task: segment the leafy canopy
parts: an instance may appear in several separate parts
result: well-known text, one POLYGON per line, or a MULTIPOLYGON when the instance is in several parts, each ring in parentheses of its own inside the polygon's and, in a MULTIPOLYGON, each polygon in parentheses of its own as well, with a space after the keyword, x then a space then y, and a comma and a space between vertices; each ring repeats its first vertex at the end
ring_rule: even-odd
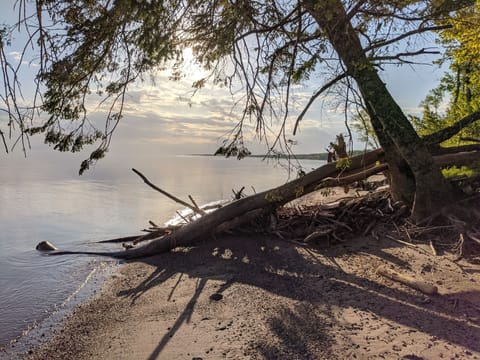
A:
MULTIPOLYGON (((441 43, 446 50, 444 58, 450 65, 450 69, 442 78, 439 86, 431 91, 422 103, 424 111, 422 118, 413 118, 420 134, 427 135, 433 133, 447 126, 454 124, 457 120, 480 110, 480 43, 478 39, 480 31, 480 3, 476 2, 475 6, 458 11, 449 21, 450 27, 440 32, 441 43), (447 103, 446 109, 442 108, 447 103)), ((447 141, 445 145, 457 145, 461 143, 469 143, 468 139, 480 138, 480 124, 474 123, 464 129, 451 139, 447 141)))
MULTIPOLYGON (((86 144, 96 144, 96 148, 82 164, 80 172, 86 170, 90 164, 105 155, 113 133, 122 116, 123 106, 128 87, 151 72, 166 68, 172 69, 172 79, 182 78, 182 55, 185 48, 191 48, 197 61, 209 71, 210 77, 195 82, 192 87, 201 88, 209 80, 233 90, 243 89, 242 110, 237 125, 223 148, 234 154, 249 154, 243 143, 243 130, 246 120, 254 121, 259 138, 266 140, 271 152, 277 147, 288 152, 287 120, 293 117, 297 125, 317 98, 336 87, 349 89, 345 101, 361 104, 361 97, 331 45, 328 38, 307 9, 307 5, 321 8, 326 19, 335 16, 334 3, 322 1, 190 0, 98 0, 18 0, 16 4, 20 21, 16 24, 2 26, 0 30, 0 64, 3 76, 3 91, 1 98, 7 119, 0 121, 0 136, 8 152, 6 136, 13 137, 14 145, 20 140, 25 150, 30 134, 45 133, 45 141, 61 151, 78 151, 86 144), (34 54, 31 60, 38 64, 35 94, 30 101, 23 101, 18 76, 22 63, 30 52, 34 54), (298 98, 294 97, 296 85, 326 79, 308 99, 300 104, 303 111, 296 111, 298 98), (19 31, 29 36, 18 63, 9 62, 8 51, 19 31), (105 121, 100 123, 89 116, 93 100, 100 98, 100 107, 105 110, 105 121), (280 130, 272 143, 268 143, 270 119, 280 119, 280 130)), ((472 5, 473 1, 411 0, 344 0, 342 2, 372 65, 379 69, 384 63, 409 64, 414 56, 437 53, 413 40, 432 31, 450 27, 450 12, 472 5)), ((474 40, 473 34, 464 35, 474 40)))

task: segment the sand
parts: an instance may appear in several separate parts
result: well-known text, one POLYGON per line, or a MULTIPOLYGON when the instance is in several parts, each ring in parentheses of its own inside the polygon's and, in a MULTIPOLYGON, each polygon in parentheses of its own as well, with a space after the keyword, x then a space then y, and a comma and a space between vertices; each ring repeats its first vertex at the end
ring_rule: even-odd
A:
POLYGON ((235 235, 211 240, 193 247, 125 264, 105 284, 94 298, 74 310, 46 343, 29 351, 24 358, 33 359, 312 359, 480 359, 480 265, 461 261, 455 264, 449 255, 433 256, 428 247, 409 247, 387 239, 359 238, 337 245, 306 247, 283 240, 262 235, 235 235), (430 296, 376 274, 378 265, 387 265, 405 274, 415 276, 437 286, 440 294, 430 296))

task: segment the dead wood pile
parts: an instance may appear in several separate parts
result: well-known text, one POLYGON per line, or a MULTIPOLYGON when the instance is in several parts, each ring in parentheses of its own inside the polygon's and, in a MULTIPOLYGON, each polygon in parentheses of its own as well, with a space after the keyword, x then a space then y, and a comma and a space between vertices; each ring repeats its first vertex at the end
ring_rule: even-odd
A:
POLYGON ((479 195, 461 201, 421 224, 414 224, 408 219, 409 209, 400 202, 393 202, 387 190, 369 192, 365 195, 352 198, 343 199, 334 203, 322 205, 284 206, 277 210, 276 217, 266 218, 263 222, 258 220, 242 227, 241 232, 259 232, 272 234, 284 240, 294 242, 300 245, 327 246, 366 236, 372 236, 377 239, 388 239, 403 245, 416 247, 421 244, 429 245, 432 255, 438 255, 442 252, 448 252, 453 254, 455 261, 463 258, 480 263, 480 199, 479 195))

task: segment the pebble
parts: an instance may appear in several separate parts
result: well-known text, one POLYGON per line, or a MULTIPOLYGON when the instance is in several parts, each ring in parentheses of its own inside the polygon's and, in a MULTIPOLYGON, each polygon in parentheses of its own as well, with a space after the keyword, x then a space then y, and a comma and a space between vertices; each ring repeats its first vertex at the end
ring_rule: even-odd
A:
POLYGON ((223 299, 223 295, 219 293, 216 293, 212 294, 209 298, 211 299, 209 300, 215 301, 219 301, 223 299))

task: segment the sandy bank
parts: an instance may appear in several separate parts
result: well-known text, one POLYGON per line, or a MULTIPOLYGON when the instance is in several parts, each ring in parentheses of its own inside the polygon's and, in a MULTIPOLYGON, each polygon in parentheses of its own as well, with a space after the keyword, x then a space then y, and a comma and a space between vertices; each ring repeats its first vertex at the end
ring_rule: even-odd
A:
POLYGON ((480 357, 480 311, 478 269, 472 269, 465 274, 446 260, 432 260, 431 256, 416 253, 411 249, 393 247, 389 244, 376 244, 360 239, 355 243, 320 252, 299 248, 285 242, 266 238, 229 238, 186 251, 178 252, 127 265, 104 288, 101 296, 78 308, 68 319, 64 328, 50 343, 31 354, 31 359, 237 359, 244 358, 261 359, 373 358, 427 359, 480 357), (441 296, 427 297, 415 291, 379 277, 373 272, 377 265, 387 261, 409 267, 440 286, 441 296))
POLYGON ((433 257, 428 248, 403 246, 386 239, 360 238, 330 247, 309 248, 269 237, 252 235, 221 238, 190 248, 127 264, 105 284, 99 296, 77 308, 66 320, 64 325, 47 344, 31 351, 27 358, 32 359, 342 359, 350 358, 371 359, 383 358, 388 359, 480 359, 480 266, 460 262, 458 266, 446 257, 433 257), (380 264, 389 264, 406 273, 419 275, 438 286, 440 295, 429 296, 376 275, 375 270, 380 264))

